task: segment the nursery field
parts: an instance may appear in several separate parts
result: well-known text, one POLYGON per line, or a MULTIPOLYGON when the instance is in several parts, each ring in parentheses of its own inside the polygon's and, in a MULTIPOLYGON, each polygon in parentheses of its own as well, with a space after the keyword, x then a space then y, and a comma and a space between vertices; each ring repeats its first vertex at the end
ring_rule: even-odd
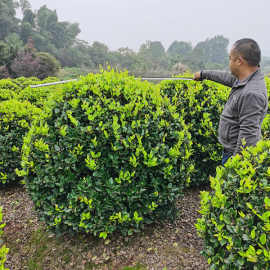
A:
MULTIPOLYGON (((139 80, 124 72, 120 73, 113 70, 102 70, 97 74, 89 74, 75 82, 59 85, 35 88, 29 85, 58 81, 56 77, 41 81, 36 78, 0 79, 0 269, 100 269, 125 270, 226 269, 263 270, 270 269, 270 118, 268 113, 262 127, 262 140, 254 147, 247 147, 227 162, 225 167, 221 167, 222 148, 217 139, 219 117, 229 96, 230 89, 219 84, 208 81, 163 81, 157 84, 139 80)), ((270 80, 265 78, 268 90, 270 90, 270 80)))
POLYGON ((10 250, 7 259, 6 267, 15 270, 30 269, 28 270, 41 269, 47 270, 82 269, 140 270, 149 269, 196 269, 201 270, 209 268, 206 259, 199 254, 202 249, 203 241, 197 235, 194 225, 198 216, 199 198, 199 190, 189 191, 182 200, 179 201, 178 206, 181 213, 174 223, 158 224, 147 226, 142 233, 129 238, 116 234, 112 235, 109 239, 105 240, 96 238, 82 234, 73 236, 68 234, 59 237, 47 230, 45 224, 39 221, 33 208, 33 204, 23 188, 19 187, 15 188, 8 188, 6 191, 0 190, 0 204, 3 206, 6 225, 4 232, 4 241, 10 250))

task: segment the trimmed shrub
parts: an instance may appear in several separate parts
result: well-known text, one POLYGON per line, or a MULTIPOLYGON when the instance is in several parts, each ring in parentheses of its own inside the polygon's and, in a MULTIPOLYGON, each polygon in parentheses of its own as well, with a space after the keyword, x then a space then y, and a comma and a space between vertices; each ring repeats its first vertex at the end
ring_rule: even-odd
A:
POLYGON ((18 92, 20 90, 20 86, 19 88, 11 79, 3 79, 1 80, 0 81, 0 89, 6 90, 10 90, 16 92, 18 92))
POLYGON ((163 81, 160 85, 162 92, 169 97, 173 105, 177 107, 177 112, 185 111, 184 118, 185 122, 189 125, 189 130, 192 136, 193 148, 191 159, 194 159, 196 172, 191 181, 191 186, 195 186, 207 184, 209 183, 209 175, 215 175, 216 166, 221 165, 222 151, 222 147, 219 143, 217 134, 220 115, 228 97, 229 89, 220 84, 215 83, 208 81, 201 82, 189 81, 163 81))
POLYGON ((15 100, 2 101, 0 104, 0 166, 0 185, 17 182, 18 178, 15 172, 16 168, 21 168, 20 164, 21 160, 21 149, 23 141, 23 137, 28 129, 29 131, 30 123, 34 117, 40 114, 41 110, 32 105, 26 101, 22 102, 15 100))
POLYGON ((4 265, 6 260, 6 256, 9 250, 4 244, 3 246, 3 239, 2 241, 1 237, 3 233, 3 229, 5 226, 6 225, 2 223, 2 207, 0 207, 0 270, 8 270, 4 265))
POLYGON ((105 238, 114 231, 119 231, 125 235, 129 235, 139 231, 144 225, 169 218, 174 218, 176 213, 175 201, 182 193, 183 187, 188 180, 193 168, 190 158, 191 138, 182 115, 176 112, 176 107, 171 105, 168 99, 161 96, 157 87, 147 82, 142 82, 131 77, 124 73, 120 73, 104 71, 96 75, 90 74, 77 82, 65 85, 64 96, 55 101, 50 100, 46 107, 47 117, 38 121, 32 127, 24 140, 23 153, 23 166, 28 172, 25 178, 28 190, 42 219, 46 221, 49 226, 59 231, 69 230, 87 232, 105 238))
POLYGON ((48 53, 44 52, 38 52, 40 53, 36 53, 36 56, 39 60, 39 68, 36 76, 42 80, 43 80, 48 77, 55 76, 59 70, 60 68, 60 64, 56 58, 52 55, 48 53))
POLYGON ((258 142, 257 147, 248 147, 243 150, 241 157, 239 154, 234 157, 229 159, 224 168, 218 166, 215 178, 211 177, 211 184, 212 192, 201 192, 201 208, 200 212, 202 216, 196 225, 199 234, 204 238, 205 246, 203 253, 208 259, 209 264, 211 265, 210 269, 219 269, 223 270, 228 269, 270 269, 270 173, 270 140, 258 142))
POLYGON ((26 100, 30 102, 38 107, 43 107, 43 106, 45 102, 48 98, 48 96, 57 92, 61 93, 63 86, 61 85, 44 86, 42 87, 32 88, 28 85, 35 85, 49 83, 53 82, 58 81, 58 78, 54 77, 49 77, 42 81, 34 81, 30 84, 26 79, 27 83, 24 83, 24 87, 20 92, 18 95, 18 99, 21 100, 26 100))
POLYGON ((15 84, 13 83, 11 79, 4 79, 0 80, 0 101, 12 99, 17 97, 17 94, 15 94, 19 91, 19 87, 15 84))
POLYGON ((31 85, 40 84, 40 79, 39 79, 36 77, 17 77, 19 78, 12 79, 12 82, 16 84, 20 89, 23 89, 31 85))

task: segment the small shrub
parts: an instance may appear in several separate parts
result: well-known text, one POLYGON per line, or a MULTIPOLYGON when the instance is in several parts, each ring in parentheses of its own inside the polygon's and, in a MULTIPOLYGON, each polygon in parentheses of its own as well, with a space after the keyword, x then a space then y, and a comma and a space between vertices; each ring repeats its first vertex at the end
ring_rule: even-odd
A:
POLYGON ((12 79, 12 82, 16 84, 21 90, 31 85, 40 84, 40 79, 36 77, 26 77, 20 76, 22 77, 19 77, 12 79))
POLYGON ((211 178, 211 184, 212 192, 201 192, 201 208, 200 212, 202 216, 198 221, 196 226, 200 235, 204 238, 205 246, 203 253, 208 259, 211 269, 219 269, 223 270, 228 269, 262 269, 270 269, 270 172, 270 141, 260 141, 256 147, 251 147, 245 148, 242 152, 242 157, 238 154, 233 158, 229 159, 224 168, 218 166, 216 176, 211 178))
POLYGON ((12 99, 17 97, 17 92, 19 91, 19 87, 15 84, 13 83, 11 79, 3 79, 1 80, 0 81, 0 101, 12 99))
POLYGON ((6 260, 6 256, 9 250, 6 246, 1 243, 3 243, 3 239, 2 241, 1 237, 3 233, 3 229, 5 226, 6 225, 2 223, 2 207, 0 207, 0 270, 8 270, 4 265, 6 260))
POLYGON ((76 83, 65 85, 63 97, 59 97, 57 102, 50 100, 45 108, 47 112, 46 118, 35 123, 25 138, 23 160, 24 168, 29 171, 25 178, 28 190, 42 219, 52 228, 62 231, 68 230, 88 232, 104 238, 109 234, 117 230, 126 235, 132 234, 139 231, 144 225, 157 221, 175 217, 175 201, 179 197, 193 167, 190 158, 191 139, 182 115, 176 112, 176 107, 171 105, 168 99, 161 96, 157 87, 147 82, 141 82, 123 73, 109 72, 105 71, 96 75, 90 74, 76 83))
POLYGON ((16 168, 21 168, 20 164, 21 160, 21 149, 23 141, 23 137, 30 127, 30 123, 34 117, 40 114, 41 110, 37 108, 33 105, 26 101, 22 102, 14 99, 14 100, 1 101, 0 106, 0 170, 0 185, 17 182, 18 178, 15 172, 16 168))
POLYGON ((31 88, 30 85, 36 85, 49 83, 53 82, 58 81, 58 78, 54 77, 49 77, 44 80, 40 81, 35 81, 26 79, 24 83, 24 87, 19 93, 17 98, 20 100, 26 100, 30 102, 38 107, 43 107, 43 106, 45 102, 51 94, 62 91, 62 85, 43 86, 41 87, 31 88))
POLYGON ((36 76, 42 80, 43 80, 48 77, 56 76, 56 75, 60 68, 60 64, 56 59, 55 57, 48 53, 42 52, 40 52, 36 54, 36 56, 39 60, 39 68, 36 76))

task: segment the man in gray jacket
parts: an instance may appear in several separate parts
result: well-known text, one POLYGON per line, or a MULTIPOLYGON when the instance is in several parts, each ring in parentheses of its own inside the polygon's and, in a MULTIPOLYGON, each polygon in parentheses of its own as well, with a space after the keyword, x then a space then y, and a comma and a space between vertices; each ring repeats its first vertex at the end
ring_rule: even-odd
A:
POLYGON ((268 102, 267 91, 263 75, 260 69, 261 52, 257 43, 251 39, 242 39, 235 42, 230 52, 230 69, 231 73, 220 71, 211 71, 205 70, 195 73, 194 80, 202 80, 206 79, 221 83, 232 88, 228 99, 221 114, 219 123, 218 136, 219 142, 223 145, 224 149, 222 159, 223 166, 229 158, 234 155, 241 152, 241 148, 246 146, 255 145, 261 139, 261 124, 267 112, 268 106, 268 102), (245 142, 243 145, 243 138, 245 142))

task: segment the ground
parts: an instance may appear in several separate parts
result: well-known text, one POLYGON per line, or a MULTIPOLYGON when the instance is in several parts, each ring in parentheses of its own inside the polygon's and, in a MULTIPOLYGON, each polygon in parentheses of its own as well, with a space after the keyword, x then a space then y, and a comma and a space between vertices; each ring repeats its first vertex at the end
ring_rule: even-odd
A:
POLYGON ((198 211, 200 203, 198 189, 189 190, 183 198, 179 200, 177 204, 180 213, 175 223, 156 224, 147 227, 144 232, 128 238, 115 234, 106 240, 98 239, 88 235, 66 235, 58 236, 47 230, 45 224, 39 221, 34 209, 33 205, 24 187, 11 187, 7 189, 3 188, 0 192, 0 206, 3 206, 3 214, 6 225, 4 232, 4 239, 5 243, 10 250, 7 258, 7 262, 6 266, 12 270, 61 270, 80 269, 85 270, 89 269, 116 270, 179 270, 186 269, 203 270, 209 269, 205 258, 200 255, 200 251, 202 250, 203 242, 197 235, 194 225, 199 215, 198 211))

